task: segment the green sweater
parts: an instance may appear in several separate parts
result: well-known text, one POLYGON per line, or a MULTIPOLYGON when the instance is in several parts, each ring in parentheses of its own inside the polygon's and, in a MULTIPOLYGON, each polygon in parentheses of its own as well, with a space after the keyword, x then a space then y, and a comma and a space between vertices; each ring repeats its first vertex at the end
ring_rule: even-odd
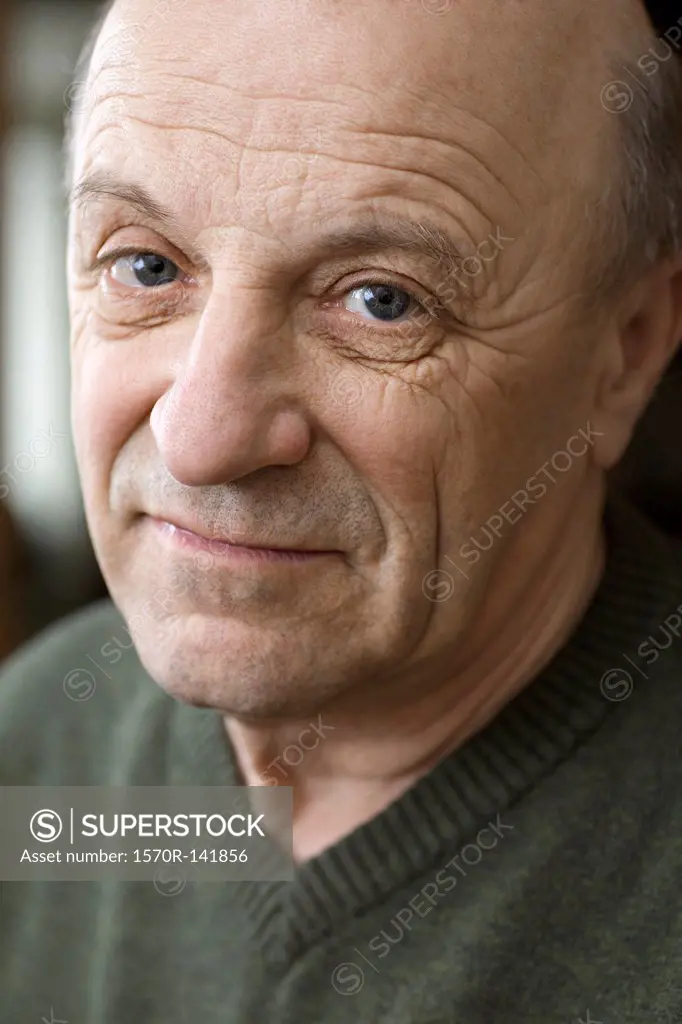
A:
MULTIPOLYGON (((388 809, 296 872, 294 882, 191 883, 170 899, 145 882, 2 883, 0 910, 0 1024, 40 1024, 41 1018, 75 1024, 526 1024, 664 1024, 682 1021, 682 684, 682 549, 619 500, 607 510, 608 565, 597 596, 572 638, 544 672, 486 728, 440 764, 388 809)), ((0 785, 229 785, 239 782, 218 714, 181 705, 163 693, 144 672, 131 648, 117 660, 100 652, 121 652, 130 641, 116 610, 105 602, 57 626, 15 657, 0 676, 0 785), (67 672, 88 666, 97 683, 89 700, 67 700, 62 683, 67 672)))

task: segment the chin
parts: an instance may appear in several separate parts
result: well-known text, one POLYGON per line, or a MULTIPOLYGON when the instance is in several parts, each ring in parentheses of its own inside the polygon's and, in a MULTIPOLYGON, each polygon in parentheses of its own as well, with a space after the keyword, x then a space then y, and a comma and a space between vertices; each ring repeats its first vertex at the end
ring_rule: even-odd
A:
POLYGON ((169 695, 180 702, 197 707, 210 708, 228 716, 249 720, 298 718, 318 713, 320 707, 353 685, 354 667, 348 664, 346 651, 342 663, 335 664, 327 643, 313 643, 301 632, 268 631, 247 626, 243 623, 192 617, 182 620, 169 620, 148 630, 143 628, 134 634, 135 645, 142 664, 153 680, 169 695))

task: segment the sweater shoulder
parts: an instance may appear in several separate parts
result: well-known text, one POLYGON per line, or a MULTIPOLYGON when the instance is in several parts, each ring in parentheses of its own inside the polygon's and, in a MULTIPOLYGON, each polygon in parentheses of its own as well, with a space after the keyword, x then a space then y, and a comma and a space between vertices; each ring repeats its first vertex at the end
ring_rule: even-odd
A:
POLYGON ((140 663, 123 620, 112 602, 106 599, 56 623, 14 653, 0 669, 0 785, 97 785, 109 778, 126 745, 138 734, 141 720, 149 721, 149 714, 167 716, 174 702, 152 681, 140 663))

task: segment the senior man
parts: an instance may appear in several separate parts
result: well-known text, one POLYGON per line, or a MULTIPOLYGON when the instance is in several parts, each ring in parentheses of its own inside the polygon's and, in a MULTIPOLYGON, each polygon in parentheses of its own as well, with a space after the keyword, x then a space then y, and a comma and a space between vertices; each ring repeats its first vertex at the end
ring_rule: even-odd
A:
POLYGON ((0 993, 3 1022, 133 1023, 430 1024, 459 1021, 634 1024, 682 1020, 682 760, 682 551, 605 484, 682 335, 682 63, 677 56, 682 11, 634 0, 375 0, 222 0, 115 0, 89 48, 69 140, 69 290, 73 329, 73 427, 90 529, 112 599, 56 627, 13 660, 0 680, 0 782, 4 785, 293 786, 294 881, 189 885, 171 900, 142 883, 4 883, 0 910, 0 993), (62 681, 85 664, 97 686, 89 701, 66 700, 62 681))

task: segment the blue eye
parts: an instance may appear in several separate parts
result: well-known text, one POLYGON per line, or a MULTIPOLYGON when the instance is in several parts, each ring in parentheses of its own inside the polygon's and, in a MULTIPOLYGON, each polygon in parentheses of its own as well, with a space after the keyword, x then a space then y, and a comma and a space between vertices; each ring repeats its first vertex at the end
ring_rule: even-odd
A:
POLYGON ((370 284, 351 290, 343 301, 346 308, 368 318, 390 323, 395 323, 403 319, 412 306, 418 305, 412 297, 406 291, 393 285, 379 284, 370 284))
POLYGON ((133 288, 156 288, 174 282, 178 277, 180 272, 178 267, 169 259, 153 252, 142 252, 120 257, 112 266, 111 275, 120 283, 133 288))

